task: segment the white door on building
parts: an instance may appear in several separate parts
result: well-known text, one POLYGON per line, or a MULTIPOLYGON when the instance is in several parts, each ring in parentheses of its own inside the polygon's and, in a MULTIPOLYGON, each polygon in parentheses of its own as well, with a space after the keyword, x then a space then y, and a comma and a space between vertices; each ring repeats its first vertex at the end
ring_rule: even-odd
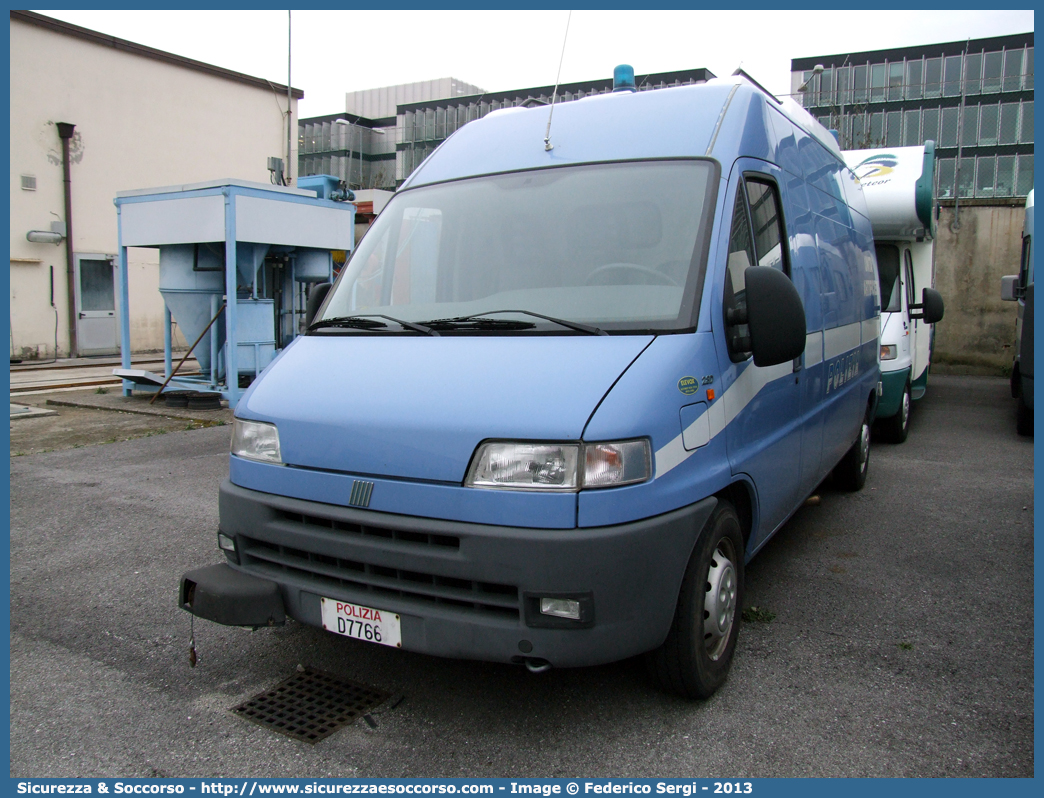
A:
POLYGON ((117 266, 115 256, 100 254, 78 254, 74 257, 76 269, 77 352, 79 356, 119 354, 120 350, 119 343, 119 330, 116 307, 117 266))

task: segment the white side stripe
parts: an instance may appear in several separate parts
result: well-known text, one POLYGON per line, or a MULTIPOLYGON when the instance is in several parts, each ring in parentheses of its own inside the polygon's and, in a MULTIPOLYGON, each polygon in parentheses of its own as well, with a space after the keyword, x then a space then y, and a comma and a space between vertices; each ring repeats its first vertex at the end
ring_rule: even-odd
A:
MULTIPOLYGON (((655 477, 660 477, 679 465, 695 453, 697 447, 705 445, 724 430, 769 382, 794 374, 791 361, 771 367, 760 368, 750 364, 714 403, 677 436, 655 453, 655 477)), ((874 318, 819 332, 810 333, 806 336, 805 367, 810 367, 855 349, 867 342, 879 338, 879 316, 874 318)))
POLYGON ((807 368, 821 363, 823 359, 823 333, 820 331, 806 334, 806 342, 804 356, 804 366, 807 368))
POLYGON ((683 443, 687 431, 691 438, 701 434, 696 425, 707 426, 708 442, 725 429, 729 422, 735 419, 765 385, 777 379, 790 376, 793 372, 793 364, 789 362, 765 368, 748 365, 735 381, 709 409, 692 423, 688 428, 655 453, 656 478, 662 476, 683 462, 695 452, 686 450, 683 443))
POLYGON ((880 317, 876 316, 872 318, 865 320, 861 323, 861 342, 864 344, 879 339, 880 335, 880 317))
POLYGON ((861 322, 855 322, 850 324, 825 330, 824 335, 824 359, 829 360, 860 346, 862 342, 861 322))

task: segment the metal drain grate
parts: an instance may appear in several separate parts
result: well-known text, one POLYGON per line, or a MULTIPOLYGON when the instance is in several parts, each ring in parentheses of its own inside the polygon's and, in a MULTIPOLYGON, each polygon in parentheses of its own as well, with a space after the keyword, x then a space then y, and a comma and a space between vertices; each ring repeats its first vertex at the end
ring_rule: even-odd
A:
POLYGON ((388 699, 392 695, 382 690, 351 682, 307 667, 272 688, 231 709, 235 713, 267 728, 301 741, 314 744, 353 722, 388 699))

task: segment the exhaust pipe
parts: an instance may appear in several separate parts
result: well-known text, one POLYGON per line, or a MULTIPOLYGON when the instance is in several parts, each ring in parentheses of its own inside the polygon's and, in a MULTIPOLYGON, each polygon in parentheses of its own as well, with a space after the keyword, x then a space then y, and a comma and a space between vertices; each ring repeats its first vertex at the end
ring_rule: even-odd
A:
POLYGON ((552 669, 552 664, 546 660, 538 658, 524 658, 524 663, 528 671, 531 673, 537 674, 544 673, 552 669))

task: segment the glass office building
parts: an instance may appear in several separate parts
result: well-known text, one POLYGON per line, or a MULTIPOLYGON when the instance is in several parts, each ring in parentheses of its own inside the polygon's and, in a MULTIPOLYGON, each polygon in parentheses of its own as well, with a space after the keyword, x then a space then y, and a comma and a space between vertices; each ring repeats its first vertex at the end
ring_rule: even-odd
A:
POLYGON ((937 198, 1023 198, 1033 185, 1033 118, 1034 100, 1033 33, 887 50, 796 58, 792 62, 792 93, 827 127, 838 131, 842 150, 920 145, 929 138, 937 143, 937 198), (815 66, 822 65, 822 74, 816 74, 815 66))

